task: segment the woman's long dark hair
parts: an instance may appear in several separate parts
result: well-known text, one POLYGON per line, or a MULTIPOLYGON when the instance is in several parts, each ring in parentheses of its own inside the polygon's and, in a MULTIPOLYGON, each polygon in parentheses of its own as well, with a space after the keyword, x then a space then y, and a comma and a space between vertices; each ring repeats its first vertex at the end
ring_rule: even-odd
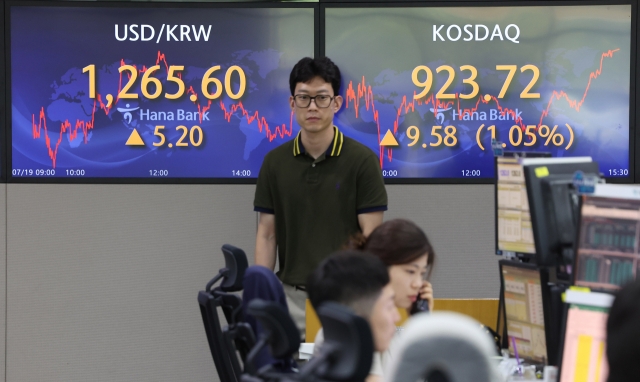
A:
POLYGON ((385 222, 373 230, 369 236, 365 237, 361 234, 351 237, 348 248, 365 250, 379 257, 386 266, 407 264, 427 254, 427 258, 428 276, 430 276, 435 260, 435 253, 426 235, 421 228, 411 221, 406 219, 395 219, 385 222))

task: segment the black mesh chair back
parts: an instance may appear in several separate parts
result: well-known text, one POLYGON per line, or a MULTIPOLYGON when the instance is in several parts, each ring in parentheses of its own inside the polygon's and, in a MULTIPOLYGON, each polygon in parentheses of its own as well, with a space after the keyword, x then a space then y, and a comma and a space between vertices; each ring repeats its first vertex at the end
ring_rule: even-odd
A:
POLYGON ((200 308, 206 334, 209 346, 218 375, 221 381, 237 381, 231 363, 223 338, 222 331, 222 326, 218 314, 218 309, 220 305, 220 301, 215 298, 212 294, 201 290, 198 294, 198 301, 200 308))
POLYGON ((327 381, 364 381, 370 372, 373 356, 374 347, 373 340, 369 324, 364 318, 357 316, 349 309, 341 305, 329 302, 321 305, 317 312, 323 328, 324 340, 319 350, 319 354, 310 361, 300 373, 301 378, 316 379, 327 381))
POLYGON ((232 325, 226 326, 222 329, 222 333, 225 350, 229 357, 231 367, 232 367, 234 376, 239 376, 243 373, 248 355, 250 351, 255 345, 255 336, 253 330, 249 324, 241 322, 232 325))
POLYGON ((240 297, 232 293, 242 289, 244 274, 248 265, 246 254, 241 249, 228 245, 223 245, 222 250, 225 260, 225 265, 214 278, 209 281, 204 290, 198 292, 198 301, 209 346, 220 380, 224 382, 235 382, 240 380, 241 370, 235 349, 240 348, 240 355, 247 353, 246 347, 251 345, 242 345, 245 341, 252 345, 255 341, 252 337, 245 339, 247 333, 241 329, 237 331, 231 331, 227 336, 223 335, 223 326, 220 320, 218 312, 222 311, 228 325, 232 327, 240 321, 240 316, 242 301, 240 297), (235 346, 236 339, 241 346, 235 346), (220 280, 220 285, 214 287, 220 280), (229 341, 233 345, 229 347, 229 341))
POLYGON ((277 359, 289 359, 299 350, 300 344, 300 336, 299 331, 289 314, 281 305, 275 302, 256 299, 251 301, 248 307, 247 312, 256 318, 262 328, 260 337, 247 358, 246 365, 246 369, 253 375, 270 372, 267 370, 254 370, 252 363, 255 357, 264 346, 268 346, 272 356, 277 359))
POLYGON ((242 298, 238 295, 222 291, 216 288, 210 292, 215 298, 219 300, 219 306, 222 311, 226 321, 228 325, 232 325, 242 321, 242 298))

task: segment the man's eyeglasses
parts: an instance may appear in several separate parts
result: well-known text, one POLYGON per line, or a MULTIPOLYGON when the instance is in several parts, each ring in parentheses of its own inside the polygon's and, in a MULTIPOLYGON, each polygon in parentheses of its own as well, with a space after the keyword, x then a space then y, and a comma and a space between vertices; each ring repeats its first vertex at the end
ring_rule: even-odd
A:
POLYGON ((296 106, 302 108, 306 108, 310 106, 312 100, 314 100, 317 107, 321 108, 325 108, 329 107, 332 101, 335 97, 327 95, 317 95, 313 97, 306 95, 294 95, 294 99, 296 106))

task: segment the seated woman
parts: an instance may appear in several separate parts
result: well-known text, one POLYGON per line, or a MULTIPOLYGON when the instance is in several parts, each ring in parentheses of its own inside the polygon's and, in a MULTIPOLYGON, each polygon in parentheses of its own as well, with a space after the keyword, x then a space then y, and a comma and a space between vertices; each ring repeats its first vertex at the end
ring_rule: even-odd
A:
MULTIPOLYGON (((408 315, 415 312, 418 298, 428 302, 429 310, 433 310, 433 290, 431 284, 425 279, 430 275, 435 259, 435 253, 425 233, 414 223, 405 219, 394 219, 380 225, 366 238, 362 235, 354 236, 348 245, 349 249, 357 249, 374 255, 380 259, 387 268, 391 285, 394 295, 394 303, 397 308, 406 310, 408 315)), ((378 352, 374 355, 374 362, 367 382, 381 381, 384 371, 392 356, 393 348, 388 351, 378 352)), ((322 341, 322 330, 316 338, 316 344, 322 341)))
MULTIPOLYGON (((432 284, 427 280, 431 273, 435 259, 435 253, 424 231, 410 220, 402 219, 395 219, 385 222, 372 231, 368 238, 361 235, 354 236, 349 243, 349 248, 362 250, 377 256, 387 267, 392 287, 395 294, 394 301, 396 308, 406 310, 407 315, 415 314, 425 309, 418 309, 419 300, 427 301, 428 309, 432 312, 434 305, 432 284)), ((380 355, 378 367, 372 370, 368 382, 381 380, 394 354, 394 342, 387 350, 380 355)))
POLYGON ((354 249, 360 249, 373 254, 380 258, 388 268, 391 281, 395 294, 395 303, 398 308, 405 309, 410 314, 415 312, 416 301, 420 299, 428 301, 429 310, 433 310, 433 288, 428 279, 431 273, 435 259, 435 253, 425 233, 412 221, 404 219, 395 219, 383 223, 379 226, 366 238, 362 235, 356 236, 352 239, 349 246, 354 249))

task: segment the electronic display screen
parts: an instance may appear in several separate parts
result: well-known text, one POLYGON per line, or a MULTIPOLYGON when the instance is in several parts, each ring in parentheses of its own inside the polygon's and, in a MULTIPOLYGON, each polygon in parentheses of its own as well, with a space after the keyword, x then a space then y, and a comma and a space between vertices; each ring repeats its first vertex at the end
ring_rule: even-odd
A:
POLYGON ((606 324, 608 316, 608 309, 594 306, 572 304, 568 310, 565 332, 560 382, 586 381, 595 382, 606 382, 608 374, 608 366, 605 349, 606 341, 606 324))
POLYGON ((640 251, 639 247, 640 231, 640 199, 613 198, 593 196, 584 196, 581 211, 580 227, 576 260, 575 285, 611 292, 615 291, 628 282, 636 278, 640 269, 640 251))
POLYGON ((620 5, 453 7, 375 7, 332 6, 326 9, 326 55, 336 62, 342 71, 345 103, 336 120, 344 134, 364 143, 378 154, 384 178, 404 180, 490 179, 495 177, 491 138, 506 151, 549 151, 553 157, 591 156, 606 177, 630 178, 630 90, 632 63, 632 5, 620 5))
POLYGON ((534 239, 523 168, 518 158, 500 157, 497 160, 497 182, 496 186, 497 198, 497 248, 499 253, 508 252, 527 254, 535 254, 535 248, 534 239))
POLYGON ((291 69, 302 57, 315 55, 315 5, 297 4, 259 6, 186 4, 89 4, 40 2, 36 3, 13 2, 9 8, 11 140, 10 173, 11 178, 166 178, 199 179, 256 178, 266 153, 295 136, 299 129, 292 115, 288 100, 290 95, 288 80, 291 69))
POLYGON ((509 353, 515 357, 517 351, 518 357, 534 362, 544 363, 548 360, 547 353, 542 291, 540 274, 538 270, 525 268, 503 264, 501 268, 507 327, 507 331, 509 338, 509 353))

